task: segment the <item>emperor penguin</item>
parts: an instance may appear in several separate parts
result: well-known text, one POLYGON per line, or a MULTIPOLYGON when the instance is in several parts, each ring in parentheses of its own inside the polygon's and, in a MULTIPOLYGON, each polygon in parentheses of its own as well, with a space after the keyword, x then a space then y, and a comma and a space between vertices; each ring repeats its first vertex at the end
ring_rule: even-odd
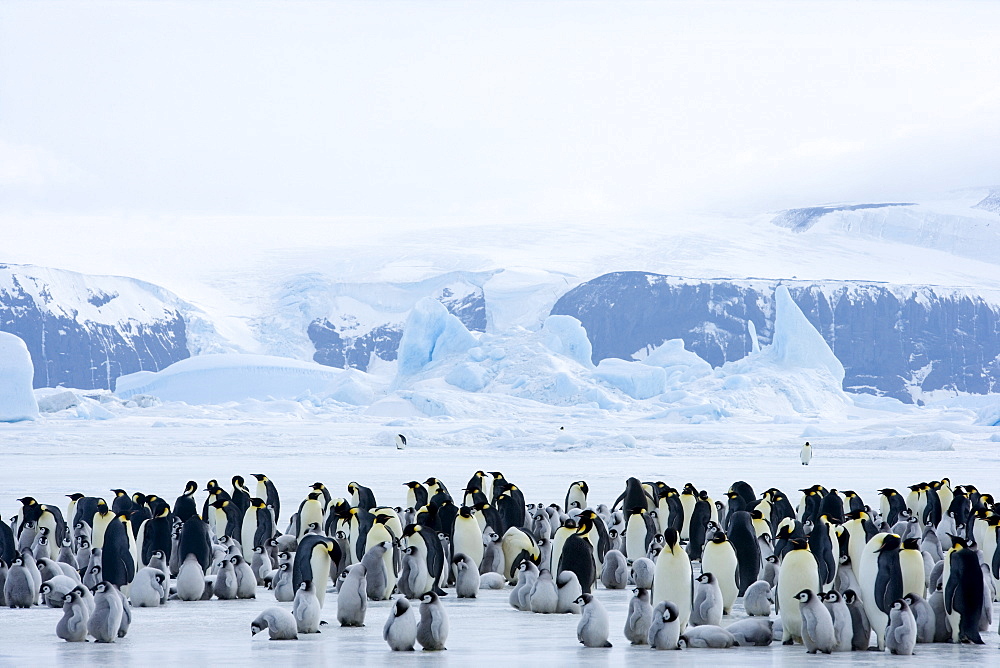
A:
POLYGON ((623 589, 628 583, 628 566, 625 556, 620 552, 616 550, 609 550, 605 557, 600 578, 603 585, 609 589, 623 589))
POLYGON ((920 538, 908 538, 903 540, 899 555, 899 561, 902 580, 902 591, 906 593, 915 593, 922 598, 926 593, 926 576, 923 557, 920 548, 920 538))
POLYGON ((364 626, 365 617, 367 608, 367 594, 366 569, 363 564, 355 564, 347 568, 346 577, 337 596, 337 618, 341 626, 356 627, 364 626))
POLYGON ((416 509, 426 506, 428 501, 428 493, 426 487, 421 483, 415 480, 403 484, 408 488, 407 493, 407 506, 416 509))
POLYGON ((886 633, 886 646, 890 653, 896 655, 912 655, 917 639, 917 626, 914 616, 905 600, 899 599, 892 603, 889 616, 889 623, 886 633))
POLYGON ((407 442, 406 437, 402 434, 397 434, 394 439, 397 450, 401 450, 405 449, 407 442))
POLYGON ((867 651, 869 647, 871 635, 871 626, 864 608, 863 603, 854 590, 846 590, 843 595, 844 601, 847 605, 851 615, 852 627, 852 651, 867 651))
POLYGON ((138 607, 159 607, 166 591, 164 584, 167 580, 165 575, 160 569, 145 567, 138 571, 130 589, 129 595, 133 606, 138 607))
POLYGON ((98 584, 94 593, 95 608, 88 622, 88 633, 99 643, 113 643, 118 637, 118 633, 121 626, 124 611, 122 600, 113 584, 103 581, 98 584))
POLYGON ((532 613, 553 614, 558 612, 558 590, 550 571, 542 568, 532 584, 527 597, 528 607, 532 613))
POLYGON ((388 600, 397 583, 397 579, 392 559, 392 544, 386 541, 372 545, 361 560, 361 565, 365 566, 367 585, 367 595, 372 601, 388 600))
POLYGON ((265 500, 267 506, 273 510, 274 516, 274 522, 277 523, 280 519, 280 499, 275 485, 265 474, 252 474, 257 481, 256 490, 254 496, 265 500))
POLYGON ((314 491, 309 493, 299 509, 299 523, 298 532, 296 536, 297 540, 301 540, 307 532, 310 525, 314 523, 322 527, 324 517, 325 505, 322 492, 318 491, 314 491))
POLYGON ((243 557, 241 553, 238 552, 229 557, 229 561, 232 565, 236 576, 237 588, 236 593, 236 597, 240 599, 251 599, 255 598, 257 582, 257 578, 251 566, 243 557))
POLYGON ((596 566, 594 562, 593 548, 590 542, 579 534, 573 534, 566 539, 559 560, 558 571, 569 570, 574 572, 577 576, 584 593, 589 593, 596 582, 596 566))
POLYGON ((24 564, 24 556, 16 556, 7 572, 7 576, 3 586, 3 597, 8 607, 13 608, 29 608, 33 605, 37 604, 39 592, 35 587, 35 582, 29 570, 24 564))
POLYGON ((735 646, 737 642, 735 636, 722 627, 709 625, 701 625, 703 626, 689 627, 680 637, 688 647, 699 648, 722 649, 727 649, 735 646))
POLYGON ((705 571, 696 580, 695 596, 690 618, 691 625, 696 626, 707 625, 720 626, 722 621, 724 605, 723 596, 716 577, 712 572, 705 571))
POLYGON ((690 617, 693 598, 693 581, 691 563, 686 553, 681 546, 679 532, 673 528, 669 528, 664 531, 665 544, 656 561, 652 600, 658 604, 663 601, 671 601, 676 607, 678 625, 681 632, 686 628, 690 617))
POLYGON ((739 595, 743 595, 748 587, 756 581, 761 570, 762 562, 761 548, 751 513, 744 511, 737 511, 729 514, 728 539, 735 552, 738 564, 736 579, 739 595))
POLYGON ((584 593, 575 602, 581 606, 581 618, 577 627, 577 638, 580 643, 589 648, 609 648, 613 646, 608 639, 610 630, 608 615, 600 601, 589 593, 584 593))
POLYGON ((739 568, 739 564, 736 552, 726 533, 719 530, 706 545, 702 559, 702 571, 714 574, 722 594, 723 608, 723 614, 728 616, 739 593, 739 588, 737 582, 737 575, 739 568))
POLYGON ((744 610, 750 616, 761 616, 766 617, 770 616, 773 601, 772 586, 767 582, 763 580, 758 580, 748 587, 744 595, 744 610))
POLYGON ((420 614, 416 635, 417 640, 425 651, 434 651, 446 649, 445 644, 447 640, 449 629, 447 614, 436 593, 428 592, 421 597, 420 614))
POLYGON ((220 600, 231 600, 236 598, 237 588, 236 574, 232 562, 228 559, 222 559, 219 563, 221 568, 217 573, 212 585, 212 593, 220 600))
POLYGON ((812 447, 807 440, 802 447, 800 451, 800 458, 802 465, 807 465, 810 463, 812 456, 812 447))
POLYGON ((511 606, 518 610, 525 611, 530 611, 530 602, 528 599, 528 595, 537 578, 540 571, 534 563, 529 561, 524 561, 518 567, 518 575, 516 583, 509 596, 508 600, 511 606))
POLYGON ((649 631, 653 621, 653 609, 650 603, 650 590, 642 588, 636 588, 630 602, 624 630, 625 637, 634 645, 642 645, 649 644, 649 631))
POLYGON ((476 598, 480 587, 480 583, 481 579, 479 569, 476 568, 471 558, 466 555, 458 553, 454 556, 452 562, 455 570, 456 588, 456 594, 458 598, 476 598))
POLYGON ((56 636, 68 642, 85 642, 88 631, 88 626, 90 615, 90 610, 82 599, 80 591, 75 589, 64 595, 63 610, 63 616, 57 624, 56 629, 56 636))
POLYGON ((801 631, 803 642, 809 654, 814 654, 818 651, 828 655, 836 648, 836 640, 834 624, 829 611, 811 589, 804 589, 795 596, 799 604, 801 619, 801 631))
POLYGON ((292 562, 285 562, 279 564, 273 577, 271 585, 276 601, 281 602, 293 602, 296 589, 293 583, 292 566, 292 562))
POLYGON ((340 560, 340 548, 333 539, 315 534, 310 534, 303 537, 296 550, 292 568, 293 582, 293 587, 296 591, 303 580, 310 580, 314 583, 315 593, 321 607, 325 604, 326 585, 331 569, 331 564, 340 560))
POLYGON ((900 539, 896 534, 879 533, 868 542, 862 555, 861 567, 858 577, 862 589, 860 593, 866 613, 873 629, 876 633, 877 645, 881 652, 885 647, 885 630, 889 620, 888 613, 893 602, 904 595, 902 573, 899 559, 900 539))
POLYGON ((441 581, 447 577, 447 571, 444 567, 444 551, 439 538, 435 532, 422 525, 416 524, 410 524, 405 527, 402 534, 407 546, 416 545, 422 548, 421 552, 426 556, 427 568, 432 588, 441 595, 440 586, 441 581))
POLYGON ((677 606, 672 601, 661 601, 653 610, 651 624, 647 636, 647 643, 652 649, 663 650, 675 650, 680 649, 681 626, 679 622, 677 606))
POLYGON ((300 584, 293 600, 292 612, 296 622, 297 632, 306 634, 319 633, 321 607, 315 593, 312 580, 305 580, 300 584))
POLYGON ((803 641, 802 616, 799 609, 801 602, 797 595, 804 590, 819 591, 819 579, 817 563, 809 549, 805 539, 795 538, 788 541, 789 548, 781 563, 781 573, 778 579, 777 594, 777 606, 782 626, 782 644, 790 645, 797 641, 803 641))
POLYGON ((403 550, 404 555, 398 585, 400 592, 410 599, 417 599, 425 592, 431 590, 432 582, 427 567, 426 556, 422 549, 422 544, 413 543, 403 550))
POLYGON ((739 620, 727 626, 726 630, 735 637, 737 646, 769 646, 774 639, 773 620, 759 617, 752 617, 739 620))
POLYGON ((417 633, 417 615, 407 599, 403 596, 396 598, 383 628, 383 638, 389 646, 392 651, 413 651, 417 633))
POLYGON ((698 492, 693 483, 686 483, 680 495, 680 500, 683 511, 682 518, 682 523, 680 531, 680 536, 681 540, 688 540, 689 538, 691 516, 698 500, 698 492))
POLYGON ((853 623, 851 613, 841 594, 836 589, 824 594, 819 595, 830 614, 834 626, 835 644, 833 651, 844 652, 852 652, 853 630, 853 623))
POLYGON ((927 600, 914 593, 909 593, 902 598, 908 605, 915 620, 916 628, 916 643, 933 643, 934 639, 936 622, 934 610, 927 600))
POLYGON ((566 494, 564 510, 567 512, 575 508, 584 509, 587 507, 587 498, 589 491, 589 487, 586 482, 581 480, 571 483, 566 494))
POLYGON ((943 581, 945 607, 952 632, 952 642, 961 643, 984 644, 979 629, 985 597, 985 590, 982 571, 980 569, 977 553, 961 538, 953 537, 953 545, 946 554, 943 581))
POLYGON ((287 610, 277 607, 269 607, 262 611, 251 623, 251 635, 254 636, 267 628, 271 640, 297 640, 297 625, 294 616, 287 610))
POLYGON ((461 553, 471 558, 478 570, 484 555, 484 546, 482 534, 482 530, 473 514, 473 510, 467 506, 462 506, 455 520, 452 545, 454 553, 461 553))
POLYGON ((582 593, 582 589, 577 578, 576 574, 570 571, 563 571, 558 574, 556 581, 558 592, 558 612, 561 614, 579 614, 580 610, 579 605, 575 602, 582 593))

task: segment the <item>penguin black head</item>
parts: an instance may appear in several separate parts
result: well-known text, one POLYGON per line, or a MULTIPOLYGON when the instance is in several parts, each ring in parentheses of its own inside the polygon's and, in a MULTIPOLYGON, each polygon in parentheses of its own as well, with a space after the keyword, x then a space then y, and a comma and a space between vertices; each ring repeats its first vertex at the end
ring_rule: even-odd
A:
POLYGON ((464 518, 471 518, 473 515, 472 508, 463 505, 459 511, 459 515, 464 518))
POLYGON ((264 482, 268 480, 266 475, 262 474, 252 474, 252 478, 253 477, 260 482, 264 482))
POLYGON ((698 577, 697 581, 705 584, 709 584, 713 583, 716 579, 714 575, 710 572, 705 572, 698 577))
POLYGON ((438 601, 438 596, 434 591, 430 591, 423 594, 420 598, 421 602, 426 603, 434 603, 438 601))
POLYGON ((854 604, 857 599, 857 594, 853 589, 849 589, 844 592, 843 597, 845 602, 850 605, 854 604))
POLYGON ((308 592, 312 591, 313 587, 312 580, 303 580, 299 586, 299 590, 303 591, 308 592))
POLYGON ((579 596, 574 602, 580 605, 587 605, 591 603, 593 599, 592 595, 588 593, 584 593, 579 596))
POLYGON ((306 497, 310 500, 317 500, 321 497, 323 496, 321 491, 315 491, 314 492, 310 492, 306 497))
POLYGON ((224 499, 217 499, 209 505, 214 508, 221 509, 225 508, 230 503, 224 499))
POLYGON ((804 538, 794 538, 788 540, 788 545, 790 550, 799 550, 808 549, 808 541, 804 538))
POLYGON ((664 622, 669 623, 675 621, 678 617, 679 613, 677 607, 671 602, 666 602, 662 618, 664 622))
POLYGON ((27 496, 16 500, 18 500, 23 506, 28 506, 35 505, 37 502, 33 497, 27 496))
POLYGON ((219 488, 217 480, 212 479, 207 482, 205 491, 209 491, 210 492, 219 488))
POLYGON ((84 495, 80 493, 74 493, 72 494, 67 494, 66 496, 73 501, 78 501, 82 498, 84 498, 84 495))
POLYGON ((902 546, 902 540, 897 534, 888 534, 883 539, 881 547, 876 552, 890 551, 897 550, 902 546))
POLYGON ((823 595, 822 594, 823 600, 833 603, 835 603, 841 600, 841 594, 835 590, 831 590, 823 595))
POLYGON ((902 549, 911 550, 920 550, 920 539, 915 537, 903 540, 902 549))
POLYGON ((409 609, 410 605, 406 598, 400 595, 395 601, 393 607, 393 613, 392 613, 394 617, 399 617, 406 613, 409 609))
POLYGON ((799 592, 795 597, 796 599, 802 603, 808 602, 810 600, 815 596, 811 589, 806 589, 799 592))
POLYGON ((127 492, 123 489, 111 489, 110 491, 114 493, 116 497, 127 496, 127 492))
POLYGON ((239 475, 236 475, 232 477, 231 481, 234 487, 241 488, 245 486, 245 481, 243 477, 239 475))
POLYGON ((898 599, 892 603, 892 609, 897 610, 907 610, 909 607, 908 603, 903 599, 898 599))
POLYGON ((671 553, 673 552, 675 547, 679 544, 680 540, 679 533, 675 528, 668 528, 663 532, 664 544, 670 548, 671 553))
POLYGON ((97 501, 97 512, 102 515, 109 512, 108 506, 105 500, 102 498, 97 501))

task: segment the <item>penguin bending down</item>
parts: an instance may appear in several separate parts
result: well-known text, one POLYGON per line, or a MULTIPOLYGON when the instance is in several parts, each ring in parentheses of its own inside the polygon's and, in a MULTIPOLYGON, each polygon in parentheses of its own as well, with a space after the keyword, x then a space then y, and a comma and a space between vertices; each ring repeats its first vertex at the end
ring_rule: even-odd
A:
POLYGON ((736 638, 728 631, 718 626, 706 625, 701 626, 689 627, 680 637, 688 647, 695 648, 726 649, 730 648, 736 645, 736 638))
POLYGON ((479 569, 475 567, 473 560, 466 555, 457 553, 453 559, 453 565, 455 570, 456 592, 458 598, 476 598, 480 587, 481 579, 479 569))
POLYGON ((737 646, 769 646, 773 640, 773 620, 757 617, 738 620, 730 625, 725 629, 735 637, 737 646))
POLYGON ((251 631, 252 637, 267 628, 271 640, 298 640, 296 622, 293 615, 285 609, 277 607, 269 607, 262 611, 258 617, 251 624, 251 631))
POLYGON ((748 587, 744 595, 744 610, 750 616, 759 616, 766 617, 770 616, 773 600, 772 586, 767 581, 759 580, 748 587))
POLYGON ((653 611, 652 619, 647 638, 647 642, 652 649, 663 650, 676 650, 681 648, 679 642, 681 631, 681 627, 679 622, 677 606, 669 601, 661 601, 653 611))
POLYGON ((563 571, 557 576, 556 581, 558 593, 558 607, 557 612, 561 614, 579 614, 580 610, 579 605, 575 602, 582 593, 582 588, 579 583, 575 573, 568 571, 563 571))
POLYGON ((617 550, 612 549, 608 551, 605 556, 600 578, 603 585, 608 589, 623 589, 628 583, 628 566, 625 556, 617 550))
POLYGON ((147 566, 139 570, 134 579, 129 592, 132 605, 138 607, 159 607, 164 597, 167 577, 161 570, 147 566))
POLYGON ((589 648, 609 648, 613 646, 608 639, 610 630, 609 625, 609 619, 606 611, 603 606, 595 597, 588 593, 583 593, 575 602, 581 606, 581 618, 577 627, 577 638, 580 643, 589 648))
POLYGON ((383 629, 383 638, 389 646, 392 651, 413 651, 417 633, 417 616, 406 597, 399 597, 395 600, 383 629))

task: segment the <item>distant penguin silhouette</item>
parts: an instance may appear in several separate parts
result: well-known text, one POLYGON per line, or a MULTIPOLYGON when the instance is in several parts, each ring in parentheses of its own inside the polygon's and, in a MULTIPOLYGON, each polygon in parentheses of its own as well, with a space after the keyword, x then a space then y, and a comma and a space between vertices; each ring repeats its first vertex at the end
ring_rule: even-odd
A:
POLYGON ((406 437, 402 434, 397 434, 395 438, 395 442, 397 450, 402 450, 406 447, 407 441, 406 437))
POLYGON ((807 465, 810 463, 812 456, 812 447, 807 440, 802 447, 800 453, 800 458, 802 465, 807 465))

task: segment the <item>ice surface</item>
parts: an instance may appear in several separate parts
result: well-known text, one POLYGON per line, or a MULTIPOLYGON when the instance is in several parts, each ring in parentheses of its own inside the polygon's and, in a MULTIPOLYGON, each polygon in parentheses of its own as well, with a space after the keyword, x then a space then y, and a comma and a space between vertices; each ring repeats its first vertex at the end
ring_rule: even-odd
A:
POLYGON ((662 394, 666 388, 666 371, 661 367, 613 358, 608 358, 601 361, 593 372, 593 376, 612 385, 631 397, 637 399, 647 399, 662 394))
POLYGON ((21 338, 6 332, 0 332, 0 422, 11 422, 36 419, 38 415, 38 407, 32 388, 34 369, 27 347, 21 338))
POLYGON ((844 368, 821 335, 808 320, 791 297, 787 287, 779 286, 775 292, 776 313, 772 343, 774 359, 777 363, 788 367, 805 369, 810 368, 824 369, 830 373, 838 383, 842 384, 845 374, 844 368))
POLYGON ((251 399, 299 399, 307 394, 355 405, 372 403, 374 396, 373 386, 377 384, 369 375, 356 370, 343 370, 281 357, 234 354, 218 354, 193 357, 173 364, 160 372, 140 372, 120 377, 117 381, 116 394, 125 400, 137 395, 153 395, 164 401, 179 401, 191 404, 214 404, 251 399))
POLYGON ((565 356, 583 366, 588 368, 593 367, 592 356, 592 347, 586 332, 579 320, 571 316, 561 315, 553 315, 545 319, 542 330, 546 337, 546 344, 552 351, 565 356))
POLYGON ((432 362, 440 360, 449 355, 466 352, 477 344, 476 338, 469 332, 458 318, 453 315, 439 302, 431 298, 422 298, 414 307, 407 318, 398 351, 398 372, 404 376, 415 374, 432 362))

